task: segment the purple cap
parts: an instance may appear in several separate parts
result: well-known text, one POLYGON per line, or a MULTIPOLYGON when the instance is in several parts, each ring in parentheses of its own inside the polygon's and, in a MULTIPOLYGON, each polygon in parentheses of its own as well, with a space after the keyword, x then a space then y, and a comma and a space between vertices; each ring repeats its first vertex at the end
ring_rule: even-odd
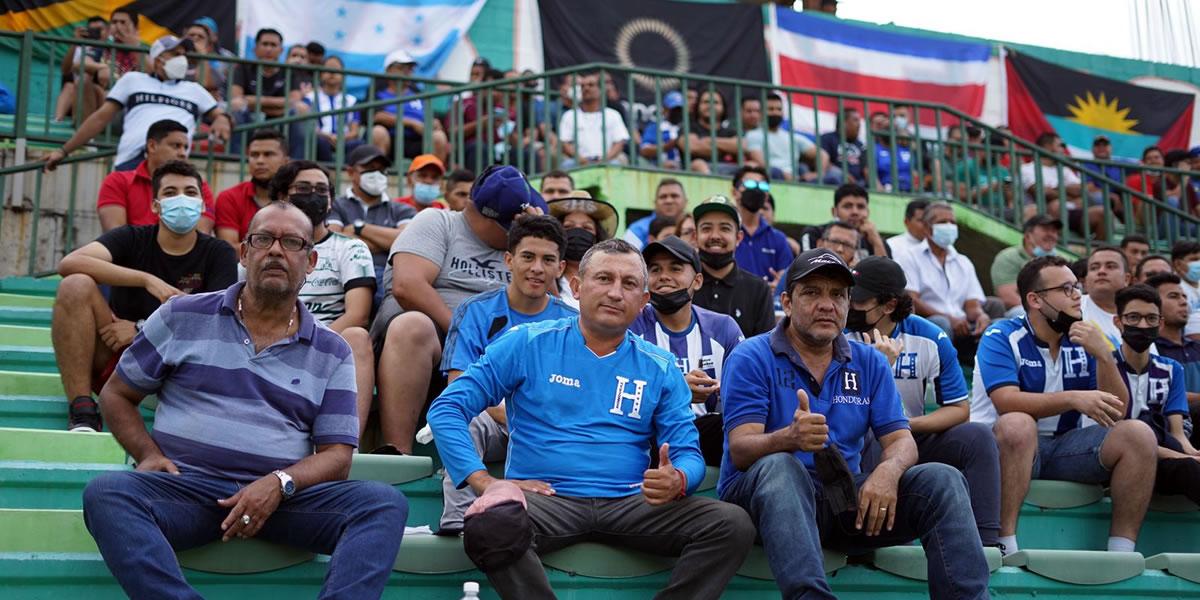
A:
POLYGON ((475 206, 485 217, 495 220, 505 229, 509 229, 516 216, 523 213, 530 206, 541 209, 544 213, 549 214, 549 208, 540 194, 528 181, 523 173, 514 167, 494 165, 484 171, 475 181, 470 193, 475 206))

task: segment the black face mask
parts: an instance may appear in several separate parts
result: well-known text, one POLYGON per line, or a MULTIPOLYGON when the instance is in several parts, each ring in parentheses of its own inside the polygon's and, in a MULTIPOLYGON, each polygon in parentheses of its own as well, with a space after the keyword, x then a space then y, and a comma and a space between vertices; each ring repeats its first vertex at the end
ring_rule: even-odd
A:
POLYGON ((288 196, 288 201, 304 212, 310 219, 314 227, 323 223, 329 211, 329 197, 326 195, 319 195, 315 193, 309 193, 307 194, 292 194, 288 196))
POLYGON ((847 318, 845 328, 853 332, 868 332, 875 328, 876 326, 883 317, 882 315, 873 323, 867 323, 867 311, 851 308, 847 311, 847 318))
POLYGON ((683 114, 682 109, 677 108, 675 109, 670 109, 667 114, 667 120, 672 124, 677 125, 683 122, 683 114))
MULTIPOLYGON (((1081 318, 1070 315, 1061 310, 1055 309, 1058 313, 1056 317, 1051 318, 1043 312, 1042 314, 1047 320, 1050 327, 1056 332, 1064 335, 1068 333, 1072 325, 1082 320, 1081 318)), ((1048 303, 1045 303, 1049 306, 1054 307, 1048 303)))
POLYGON ((744 209, 752 213, 757 212, 764 206, 767 194, 761 190, 757 189, 743 189, 740 198, 740 203, 744 209))
POLYGON ((734 252, 722 253, 715 253, 701 249, 699 252, 699 258, 703 264, 713 269, 720 269, 734 262, 734 252))
POLYGON ((565 260, 570 261, 577 262, 581 261, 584 255, 596 242, 596 235, 587 230, 582 228, 572 228, 565 232, 566 243, 565 252, 565 260))
POLYGON ((780 115, 769 115, 767 118, 768 129, 776 129, 781 126, 784 118, 780 115))
POLYGON ((676 313, 689 303, 692 299, 688 289, 684 288, 666 294, 650 293, 650 303, 654 308, 658 312, 669 315, 676 313))
POLYGON ((1122 331, 1122 339, 1132 350, 1138 353, 1145 352, 1155 341, 1159 335, 1159 327, 1139 327, 1125 326, 1122 331))

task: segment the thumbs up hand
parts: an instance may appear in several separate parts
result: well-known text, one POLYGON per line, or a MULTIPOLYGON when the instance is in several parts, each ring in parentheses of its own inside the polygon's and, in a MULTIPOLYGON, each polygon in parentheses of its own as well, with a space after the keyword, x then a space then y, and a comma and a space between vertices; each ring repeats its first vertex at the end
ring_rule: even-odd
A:
POLYGON ((786 428, 778 430, 777 434, 782 438, 785 448, 792 451, 798 450, 808 452, 814 452, 824 447, 828 440, 828 428, 824 414, 810 412, 809 399, 807 393, 799 388, 797 392, 798 407, 793 416, 793 422, 786 428))
POLYGON ((652 469, 647 469, 644 473, 644 479, 642 485, 642 491, 647 503, 655 506, 665 504, 679 497, 683 491, 682 487, 683 483, 682 476, 672 465, 669 455, 669 444, 663 443, 659 451, 659 467, 652 469))

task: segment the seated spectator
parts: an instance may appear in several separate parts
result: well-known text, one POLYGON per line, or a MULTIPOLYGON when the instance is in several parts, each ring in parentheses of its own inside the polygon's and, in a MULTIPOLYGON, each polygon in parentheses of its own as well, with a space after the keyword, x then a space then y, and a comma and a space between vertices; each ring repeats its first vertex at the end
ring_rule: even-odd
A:
POLYGON ((419 212, 429 208, 442 209, 449 208, 446 204, 437 199, 442 196, 442 178, 445 173, 444 164, 433 154, 423 154, 415 157, 409 166, 406 176, 406 184, 411 193, 407 196, 400 197, 396 201, 410 207, 419 212))
POLYGON ((749 150, 739 141, 739 132, 726 124, 727 104, 721 90, 713 89, 700 92, 691 118, 688 145, 691 157, 690 171, 706 174, 731 175, 738 169, 738 157, 741 152, 743 161, 757 165, 763 164, 764 160, 761 153, 749 150))
MULTIPOLYGON (((856 184, 844 184, 835 189, 831 214, 835 221, 839 221, 856 229, 858 234, 858 244, 853 250, 857 260, 867 256, 889 256, 890 247, 883 241, 874 222, 870 221, 869 194, 865 188, 856 184)), ((802 233, 800 241, 802 250, 810 249, 816 246, 816 241, 822 238, 824 226, 810 226, 802 233)))
POLYGON ((860 239, 858 230, 843 221, 833 221, 822 229, 821 236, 815 247, 826 249, 836 253, 852 269, 858 262, 858 256, 856 252, 860 239))
MULTIPOLYGON (((75 123, 80 123, 104 102, 106 92, 112 80, 111 68, 105 61, 105 49, 101 47, 80 45, 69 48, 63 57, 61 68, 62 81, 60 91, 56 101, 54 120, 60 122, 73 115, 75 123), (79 114, 75 114, 76 107, 80 109, 79 114), (84 91, 78 90, 81 85, 84 91)), ((76 39, 97 41, 107 39, 109 29, 107 20, 100 16, 93 16, 87 20, 86 26, 75 29, 74 35, 76 39)))
POLYGON ((651 221, 649 229, 648 242, 653 243, 659 241, 667 237, 675 236, 678 225, 678 220, 674 218, 658 216, 651 221))
POLYGON ((1158 440, 1156 474, 1154 478, 1154 493, 1162 495, 1183 495, 1193 502, 1200 502, 1200 454, 1189 441, 1192 425, 1189 415, 1184 367, 1179 363, 1152 350, 1158 334, 1162 301, 1156 289, 1143 285, 1135 285, 1120 290, 1116 297, 1118 316, 1114 319, 1121 324, 1122 342, 1114 354, 1129 397, 1128 418, 1148 424, 1158 440))
POLYGON ((1122 337, 1120 327, 1112 322, 1117 315, 1115 296, 1117 292, 1128 285, 1130 277, 1124 253, 1119 248, 1112 246, 1093 246, 1087 260, 1088 267, 1086 292, 1081 299, 1081 312, 1083 320, 1093 322, 1118 346, 1122 337))
POLYGON ((1141 260, 1135 267, 1133 281, 1135 283, 1144 283, 1150 278, 1159 274, 1174 274, 1170 260, 1158 255, 1148 255, 1141 260))
POLYGON ((410 454, 434 371, 441 360, 443 345, 454 310, 471 295, 504 286, 511 276, 504 259, 508 231, 516 215, 549 208, 520 172, 512 166, 491 167, 481 175, 472 193, 472 202, 461 212, 430 210, 419 213, 390 248, 389 263, 382 280, 387 294, 370 328, 379 357, 377 386, 383 446, 375 452, 410 454))
MULTIPOLYGON (((1164 201, 1166 205, 1193 217, 1200 215, 1200 192, 1193 181, 1194 177, 1172 171, 1164 172, 1165 187, 1155 197, 1164 201)), ((1198 230, 1194 223, 1184 221, 1178 216, 1164 209, 1154 209, 1153 214, 1157 215, 1158 232, 1160 236, 1195 237, 1198 230)), ((1167 169, 1186 170, 1190 168, 1190 156, 1187 150, 1170 150, 1164 158, 1167 169)))
POLYGON ((544 198, 548 201, 566 197, 570 195, 575 189, 573 178, 566 172, 559 170, 552 170, 543 175, 540 184, 540 192, 544 198))
POLYGON ((733 318, 746 338, 768 331, 775 325, 773 292, 764 280, 738 266, 735 251, 745 234, 740 225, 741 211, 734 201, 724 196, 715 195, 700 203, 692 212, 696 225, 696 244, 703 274, 702 283, 692 298, 695 305, 733 318))
MULTIPOLYGON (((409 100, 385 106, 375 110, 371 141, 373 145, 389 156, 394 154, 395 146, 394 142, 398 131, 402 132, 400 149, 404 158, 414 158, 424 152, 424 137, 430 137, 434 154, 445 164, 449 156, 449 141, 438 119, 432 119, 432 131, 425 131, 425 112, 428 108, 424 100, 409 100)), ((404 50, 395 50, 385 58, 385 72, 392 77, 385 79, 386 84, 376 91, 375 100, 397 100, 419 93, 420 89, 416 83, 394 77, 408 78, 412 76, 418 63, 404 50)))
POLYGON ((173 120, 185 126, 189 143, 199 115, 211 124, 210 132, 223 139, 229 139, 231 123, 214 98, 199 84, 185 80, 187 60, 184 54, 192 49, 190 40, 164 36, 156 41, 149 52, 151 73, 131 72, 120 78, 109 92, 103 105, 88 117, 67 142, 47 155, 45 171, 53 171, 62 160, 74 150, 85 145, 101 132, 124 109, 121 134, 115 159, 116 171, 134 170, 141 164, 149 127, 162 120, 173 120), (155 101, 140 101, 144 97, 155 101))
POLYGON ((473 172, 463 169, 455 169, 447 173, 443 182, 444 190, 443 197, 448 209, 455 211, 462 211, 470 200, 470 190, 474 182, 475 176, 473 172))
POLYGON ((830 164, 830 157, 807 137, 782 127, 785 112, 783 98, 779 93, 772 92, 767 97, 766 131, 761 126, 761 108, 757 108, 761 101, 757 98, 744 98, 742 102, 746 149, 760 153, 764 158, 764 164, 771 172, 778 170, 784 181, 802 180, 808 182, 822 181, 830 164))
POLYGON ((1182 288, 1180 279, 1172 273, 1165 273, 1149 277, 1144 283, 1157 292, 1161 300, 1161 320, 1158 335, 1154 342, 1158 354, 1176 361, 1182 365, 1185 378, 1186 397, 1193 430, 1190 438, 1195 446, 1197 435, 1193 424, 1200 418, 1200 342, 1185 336, 1184 332, 1189 316, 1187 297, 1182 288))
POLYGON ((217 211, 216 236, 237 249, 248 233, 250 224, 256 212, 274 200, 269 189, 271 180, 279 169, 288 162, 287 142, 281 133, 272 128, 263 128, 254 132, 250 139, 246 154, 250 179, 225 190, 218 195, 216 203, 217 211))
POLYGON ((591 72, 574 78, 580 91, 579 106, 564 111, 558 124, 558 135, 563 157, 560 164, 561 168, 566 169, 593 164, 627 164, 628 158, 624 153, 625 144, 631 137, 620 112, 602 105, 598 73, 591 72))
POLYGON ((925 241, 905 255, 897 258, 908 278, 907 288, 914 299, 914 312, 935 323, 951 336, 962 355, 965 348, 972 351, 965 354, 973 357, 974 345, 993 319, 1003 315, 1003 309, 996 303, 989 303, 984 295, 972 261, 953 247, 959 236, 954 210, 947 203, 935 202, 927 206, 923 218, 928 234, 925 241))
POLYGON ((464 528, 464 546, 480 550, 471 554, 502 598, 554 598, 538 556, 591 538, 679 557, 666 589, 686 598, 718 598, 750 549, 755 533, 743 510, 712 499, 692 496, 704 476, 704 465, 689 407, 691 394, 671 355, 627 331, 647 301, 646 267, 636 249, 622 240, 608 240, 591 249, 571 287, 582 305, 579 318, 521 326, 500 338, 435 400, 428 415, 446 469, 457 486, 468 486, 480 495, 499 482, 488 474, 469 437, 469 421, 504 398, 510 429, 524 434, 510 439, 505 477, 521 488, 513 503, 467 518, 464 528), (658 443, 659 466, 648 469, 647 448, 658 443), (489 560, 502 548, 516 556, 498 561, 489 560), (513 518, 525 525, 511 537, 499 532, 517 530, 513 518), (598 460, 597 440, 602 440, 604 460, 598 460))
POLYGON ((309 65, 321 65, 325 64, 327 50, 324 45, 316 41, 310 41, 305 46, 309 65))
MULTIPOLYGON (((285 63, 291 65, 309 65, 308 55, 306 46, 302 44, 294 44, 288 48, 285 60, 285 63)), ((296 69, 289 69, 292 78, 297 84, 302 96, 306 95, 312 91, 312 71, 296 69)))
POLYGON ((1126 265, 1134 266, 1140 263, 1142 259, 1150 254, 1150 246, 1146 237, 1140 234, 1127 234, 1122 239, 1120 243, 1120 248, 1125 256, 1126 265))
POLYGON ((995 294, 1003 304, 1008 318, 1024 316, 1024 309, 1017 288, 1017 276, 1026 263, 1037 257, 1054 255, 1059 241, 1061 229, 1061 221, 1042 215, 1036 215, 1026 220, 1023 226, 1023 235, 1021 244, 1006 248, 997 253, 990 268, 990 274, 995 294))
POLYGON ((1130 400, 1108 339, 1097 325, 1081 320, 1079 283, 1065 260, 1054 255, 1034 258, 1020 270, 1017 284, 1027 316, 1022 319, 1007 319, 992 325, 981 340, 974 370, 970 420, 993 427, 1001 454, 1001 525, 999 543, 1004 555, 1019 551, 1016 537, 1018 516, 1031 478, 1109 484, 1113 501, 1112 519, 1107 550, 1132 552, 1151 495, 1156 443, 1151 429, 1143 423, 1124 419, 1130 400))
MULTIPOLYGON (((231 93, 229 107, 240 123, 255 121, 255 114, 260 113, 268 118, 281 117, 302 102, 301 78, 297 77, 298 71, 289 70, 290 75, 279 67, 263 67, 256 65, 238 64, 233 68, 231 93)), ((274 29, 264 28, 256 32, 253 50, 254 58, 259 61, 273 63, 278 61, 283 49, 283 35, 274 29)))
POLYGON ((223 290, 236 280, 236 257, 231 247, 197 231, 204 203, 200 199, 202 180, 195 168, 185 161, 170 161, 155 170, 151 185, 155 195, 150 209, 161 218, 161 223, 146 225, 126 225, 104 233, 97 240, 71 252, 60 262, 58 271, 63 277, 56 294, 51 330, 57 365, 69 403, 69 431, 101 431, 100 412, 90 393, 99 393, 116 366, 119 358, 158 306, 176 295, 223 290), (100 285, 113 286, 107 301, 101 291, 100 285))
MULTIPOLYGON (((299 288, 317 258, 312 249, 312 228, 304 213, 285 203, 276 203, 259 212, 241 254, 248 279, 221 292, 174 299, 151 315, 101 394, 100 403, 116 437, 137 465, 137 470, 109 471, 91 480, 83 493, 83 518, 111 572, 129 597, 194 597, 174 552, 239 537, 260 539, 332 556, 322 594, 372 598, 382 595, 400 545, 408 509, 404 496, 386 483, 345 480, 357 440, 353 359, 349 348, 296 301, 299 288), (157 397, 153 434, 147 431, 137 406, 151 393, 157 397)), ((213 246, 228 254, 228 245, 210 238, 213 246)))
POLYGON ((785 235, 767 222, 761 215, 770 191, 770 183, 765 169, 761 167, 745 166, 734 172, 732 179, 732 196, 737 205, 741 223, 741 238, 738 242, 735 254, 738 265, 747 271, 767 281, 769 287, 773 289, 780 277, 792 262, 794 255, 785 235))
MULTIPOLYGON (((449 122, 458 127, 462 137, 464 163, 468 169, 477 172, 495 162, 494 147, 502 139, 506 124, 516 119, 515 107, 509 105, 504 90, 495 86, 489 91, 479 90, 461 102, 461 112, 457 114, 457 124, 454 117, 447 117, 449 122)), ((498 70, 492 69, 485 73, 483 82, 495 82, 504 79, 504 73, 498 70)))
POLYGON ((310 161, 293 161, 280 168, 270 182, 270 195, 275 200, 289 202, 302 210, 313 224, 313 249, 317 254, 316 264, 307 275, 298 298, 314 318, 342 337, 350 347, 354 360, 360 438, 365 430, 375 386, 374 355, 367 329, 376 283, 370 251, 364 242, 328 230, 324 223, 332 204, 328 174, 317 164, 310 161))
POLYGON ((1092 150, 1092 157, 1098 162, 1084 162, 1084 181, 1090 204, 1095 205, 1102 205, 1106 204, 1105 195, 1106 184, 1108 188, 1108 202, 1118 217, 1123 218, 1123 204, 1120 198, 1120 194, 1111 186, 1115 183, 1119 184, 1125 182, 1125 168, 1116 164, 1110 164, 1121 160, 1113 157, 1111 142, 1107 135, 1098 135, 1093 139, 1092 150), (1106 177, 1110 182, 1103 182, 1099 177, 1106 177))
POLYGON ((676 235, 682 239, 695 249, 696 247, 696 232, 695 221, 690 213, 684 213, 677 227, 676 235))
MULTIPOLYGON (((1143 170, 1137 170, 1127 176, 1124 185, 1149 196, 1161 198, 1164 194, 1163 182, 1160 176, 1161 171, 1143 170)), ((1141 164, 1148 167, 1161 168, 1165 166, 1165 153, 1159 146, 1149 146, 1143 150, 1141 164)), ((1140 199, 1134 199, 1135 208, 1140 205, 1140 199)))
POLYGON ((1097 239, 1104 239, 1104 206, 1083 206, 1081 182, 1078 175, 1072 170, 1055 162, 1057 157, 1065 157, 1066 147, 1059 136, 1051 131, 1038 136, 1037 144, 1043 153, 1039 159, 1021 164, 1019 174, 1020 186, 1025 198, 1024 219, 1038 213, 1036 195, 1040 192, 1045 200, 1045 214, 1056 219, 1061 219, 1061 208, 1066 208, 1070 229, 1083 234, 1084 218, 1088 221, 1090 233, 1097 239), (1067 198, 1059 198, 1064 191, 1067 198), (1062 179, 1060 184, 1060 171, 1062 179))
MULTIPOLYGON (((917 246, 925 239, 923 217, 925 209, 929 203, 929 199, 917 198, 908 202, 906 206, 903 221, 906 232, 889 237, 886 241, 888 246, 887 256, 897 257, 917 246)), ((837 207, 835 204, 835 216, 837 207)))
POLYGON ((611 239, 618 228, 619 218, 615 207, 604 201, 592 199, 588 191, 578 190, 565 197, 548 201, 549 213, 560 221, 565 230, 564 269, 557 283, 556 294, 569 306, 578 310, 578 300, 570 293, 569 280, 577 274, 579 264, 587 250, 600 241, 611 239))
MULTIPOLYGON (((102 231, 107 232, 124 225, 151 225, 159 222, 159 215, 151 209, 156 197, 152 183, 152 175, 160 166, 172 161, 186 161, 188 157, 189 140, 187 127, 175 121, 165 119, 153 123, 146 131, 144 159, 139 162, 133 170, 113 172, 106 176, 101 185, 96 204, 102 231)), ((217 211, 211 191, 207 185, 202 182, 200 195, 204 203, 203 213, 197 227, 202 233, 212 234, 217 211)))
POLYGON ((683 185, 679 180, 667 177, 659 180, 656 188, 653 213, 634 221, 628 225, 624 236, 625 240, 640 250, 650 242, 649 228, 653 220, 661 217, 676 220, 686 212, 687 202, 686 192, 683 185))
MULTIPOLYGON (((196 81, 205 87, 213 97, 220 101, 224 100, 231 63, 214 60, 194 60, 189 60, 188 79, 196 81)), ((225 57, 236 57, 233 53, 226 49, 220 47, 215 20, 209 17, 202 17, 189 24, 184 31, 185 37, 192 41, 196 54, 219 55, 225 57)))
MULTIPOLYGON (((912 313, 912 301, 906 290, 906 277, 900 265, 885 257, 867 257, 854 268, 855 283, 850 295, 850 306, 846 319, 846 330, 861 335, 862 341, 879 349, 893 366, 895 385, 918 449, 918 464, 936 462, 950 465, 960 470, 965 477, 978 532, 983 546, 996 546, 999 527, 1000 476, 996 443, 990 429, 982 424, 969 422, 968 390, 955 348, 939 327, 912 313), (926 397, 933 396, 938 407, 926 415, 926 397)), ((864 454, 864 463, 874 463, 877 458, 872 451, 864 454)), ((864 471, 871 471, 869 464, 864 464, 864 471)))
MULTIPOLYGON (((484 355, 485 348, 507 331, 524 324, 575 317, 579 313, 552 293, 551 287, 561 273, 566 242, 561 224, 554 217, 538 215, 517 218, 509 232, 505 262, 513 277, 506 287, 484 292, 467 299, 455 310, 447 336, 440 368, 450 384, 484 355)), ((486 462, 501 462, 506 460, 509 437, 503 399, 499 405, 488 408, 472 419, 468 429, 479 458, 486 462)), ((462 531, 464 513, 477 496, 470 487, 457 488, 447 472, 443 479, 444 508, 439 524, 439 535, 457 534, 462 531)))
MULTIPOLYGON (((1008 169, 997 163, 988 161, 988 151, 984 131, 975 127, 966 127, 968 147, 963 155, 961 145, 949 147, 957 159, 951 163, 950 170, 943 170, 941 175, 953 185, 947 188, 960 200, 988 206, 1008 206, 1012 198, 1012 176, 1008 169)), ((960 131, 957 127, 949 131, 960 131)))
POLYGON ((919 188, 920 183, 918 179, 916 158, 912 150, 913 138, 906 134, 896 134, 894 149, 890 137, 885 135, 879 135, 874 147, 874 156, 876 176, 874 189, 882 191, 910 193, 919 188))
POLYGON ((918 453, 887 359, 874 348, 848 339, 843 333, 853 279, 851 271, 832 251, 816 249, 802 253, 788 270, 782 301, 786 317, 769 335, 757 336, 739 345, 726 363, 721 384, 727 444, 718 485, 719 498, 745 508, 757 526, 773 575, 784 597, 834 597, 826 580, 821 557, 823 547, 855 554, 920 538, 927 557, 930 596, 937 598, 987 598, 988 569, 972 513, 964 476, 951 466, 935 463, 918 464, 918 453), (860 456, 869 429, 882 448, 879 464, 869 475, 860 469, 860 456))
POLYGON ((1189 310, 1189 320, 1185 330, 1185 335, 1192 338, 1200 338, 1200 242, 1185 240, 1179 240, 1174 243, 1171 250, 1171 262, 1174 273, 1181 278, 1181 286, 1188 298, 1189 310))
POLYGON ((681 168, 680 127, 683 121, 684 97, 678 90, 671 90, 664 95, 658 119, 647 123, 641 134, 642 141, 639 150, 639 155, 658 168, 675 170, 681 168))
MULTIPOLYGON (((316 160, 324 162, 333 162, 338 143, 344 143, 344 151, 348 152, 363 144, 359 112, 349 112, 344 114, 321 117, 317 119, 316 160)), ((319 73, 319 85, 307 93, 302 99, 312 112, 323 112, 356 106, 356 97, 345 92, 344 75, 336 71, 324 71, 319 73)), ((345 66, 340 57, 330 56, 324 60, 323 66, 330 69, 344 70, 345 66)), ((298 140, 294 140, 293 144, 301 143, 301 147, 292 149, 292 153, 302 157, 303 152, 296 151, 307 146, 307 135, 298 140)))
POLYGON ((702 284, 704 278, 696 251, 679 237, 666 236, 647 245, 642 254, 648 266, 650 300, 630 326, 630 331, 673 355, 691 392, 691 410, 699 436, 699 446, 706 465, 720 466, 724 441, 720 402, 720 381, 723 365, 729 355, 744 338, 736 322, 727 315, 694 306, 692 299, 702 284))
POLYGON ((839 185, 843 183, 856 183, 864 186, 867 182, 863 169, 866 149, 860 138, 862 120, 860 111, 853 107, 844 107, 837 124, 837 130, 821 134, 820 145, 823 151, 830 157, 831 165, 822 182, 829 185, 839 185))

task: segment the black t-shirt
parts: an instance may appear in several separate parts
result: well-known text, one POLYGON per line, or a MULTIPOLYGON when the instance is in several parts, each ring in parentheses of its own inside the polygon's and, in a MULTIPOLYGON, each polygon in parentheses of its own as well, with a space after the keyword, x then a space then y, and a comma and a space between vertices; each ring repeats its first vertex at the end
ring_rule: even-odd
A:
MULTIPOLYGON (((127 225, 105 232, 96 240, 108 249, 116 265, 152 274, 185 293, 197 293, 223 290, 237 280, 237 260, 231 245, 210 236, 198 233, 195 245, 189 253, 181 256, 172 256, 163 251, 156 240, 158 225, 131 226, 127 225)), ((118 318, 135 322, 150 316, 160 305, 157 299, 140 287, 113 287, 109 305, 118 318)))
MULTIPOLYGON (((257 76, 255 65, 246 65, 240 64, 235 67, 233 83, 242 87, 244 95, 249 96, 260 95, 264 97, 286 97, 285 83, 285 70, 279 67, 272 75, 262 74, 262 93, 258 93, 257 76)), ((308 80, 304 71, 293 69, 291 77, 291 90, 300 89, 301 83, 308 80)))
POLYGON ((725 279, 718 279, 706 272, 701 288, 694 294, 693 303, 697 306, 716 312, 728 315, 736 321, 743 334, 747 338, 770 330, 775 326, 774 309, 774 298, 768 284, 762 279, 742 269, 735 267, 725 279))

